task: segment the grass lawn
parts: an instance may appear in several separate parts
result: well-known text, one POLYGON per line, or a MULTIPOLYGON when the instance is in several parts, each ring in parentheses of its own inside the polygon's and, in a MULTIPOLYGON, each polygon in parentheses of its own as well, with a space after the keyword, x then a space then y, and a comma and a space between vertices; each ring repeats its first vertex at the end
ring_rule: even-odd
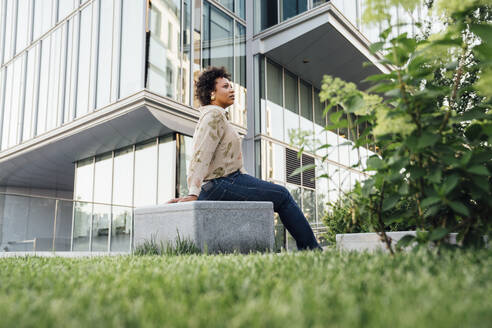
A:
POLYGON ((73 259, 61 258, 0 258, 0 327, 79 327, 136 326, 151 327, 341 327, 492 327, 492 250, 447 253, 439 257, 425 252, 401 254, 393 258, 386 254, 339 253, 333 250, 322 253, 289 253, 256 255, 180 256, 129 256, 73 259))

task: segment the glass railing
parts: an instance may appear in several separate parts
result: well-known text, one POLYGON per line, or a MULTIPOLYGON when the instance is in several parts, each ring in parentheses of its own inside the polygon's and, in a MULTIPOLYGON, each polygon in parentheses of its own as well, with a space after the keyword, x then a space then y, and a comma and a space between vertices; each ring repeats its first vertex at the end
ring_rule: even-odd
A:
POLYGON ((8 193, 0 193, 0 252, 31 252, 54 251, 131 252, 133 228, 133 207, 119 205, 55 198, 8 193))

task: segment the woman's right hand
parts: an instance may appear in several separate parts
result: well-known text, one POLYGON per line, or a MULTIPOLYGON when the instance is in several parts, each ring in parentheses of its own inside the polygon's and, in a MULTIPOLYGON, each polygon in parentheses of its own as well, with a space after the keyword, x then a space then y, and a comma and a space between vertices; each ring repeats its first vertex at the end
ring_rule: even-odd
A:
POLYGON ((199 198, 195 195, 188 195, 188 196, 177 198, 172 199, 167 202, 169 205, 169 203, 186 202, 191 201, 195 201, 199 198))

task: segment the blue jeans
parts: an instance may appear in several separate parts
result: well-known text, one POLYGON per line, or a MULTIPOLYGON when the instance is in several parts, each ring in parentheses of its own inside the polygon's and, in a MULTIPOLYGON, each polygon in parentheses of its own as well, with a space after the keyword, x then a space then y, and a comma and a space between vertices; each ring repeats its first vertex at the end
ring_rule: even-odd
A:
POLYGON ((271 201, 273 204, 274 211, 278 213, 283 224, 296 241, 298 250, 311 249, 321 249, 308 222, 297 204, 289 192, 285 187, 269 182, 261 180, 247 174, 243 174, 237 171, 227 176, 211 180, 204 185, 202 187, 198 200, 239 201, 271 201))

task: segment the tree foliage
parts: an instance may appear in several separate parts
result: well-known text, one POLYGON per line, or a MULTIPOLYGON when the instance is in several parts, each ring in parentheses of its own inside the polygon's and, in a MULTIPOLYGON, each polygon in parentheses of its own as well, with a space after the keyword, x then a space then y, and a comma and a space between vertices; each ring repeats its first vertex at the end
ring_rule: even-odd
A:
MULTIPOLYGON (((368 127, 355 143, 355 147, 373 144, 380 150, 378 155, 370 157, 367 162, 367 171, 373 172, 363 183, 356 196, 351 196, 352 214, 367 222, 378 232, 391 250, 392 243, 385 233, 391 224, 400 223, 415 227, 419 231, 417 241, 444 246, 449 232, 458 232, 462 246, 480 246, 484 235, 491 235, 492 227, 492 110, 492 25, 490 21, 491 7, 483 0, 441 0, 429 4, 432 14, 442 18, 442 28, 436 33, 426 31, 416 38, 404 33, 395 35, 389 19, 390 7, 398 5, 410 12, 423 5, 421 1, 370 0, 364 17, 370 22, 387 21, 389 27, 381 33, 379 42, 373 44, 371 49, 390 70, 386 73, 371 76, 366 79, 372 87, 362 92, 353 84, 328 76, 324 77, 320 99, 329 101, 325 114, 334 106, 342 108, 345 113, 358 115, 356 120, 341 121, 341 114, 331 115, 332 124, 326 129, 346 127, 352 129, 363 122, 369 122, 368 127)), ((410 237, 403 240, 407 243, 415 240, 410 237)))

